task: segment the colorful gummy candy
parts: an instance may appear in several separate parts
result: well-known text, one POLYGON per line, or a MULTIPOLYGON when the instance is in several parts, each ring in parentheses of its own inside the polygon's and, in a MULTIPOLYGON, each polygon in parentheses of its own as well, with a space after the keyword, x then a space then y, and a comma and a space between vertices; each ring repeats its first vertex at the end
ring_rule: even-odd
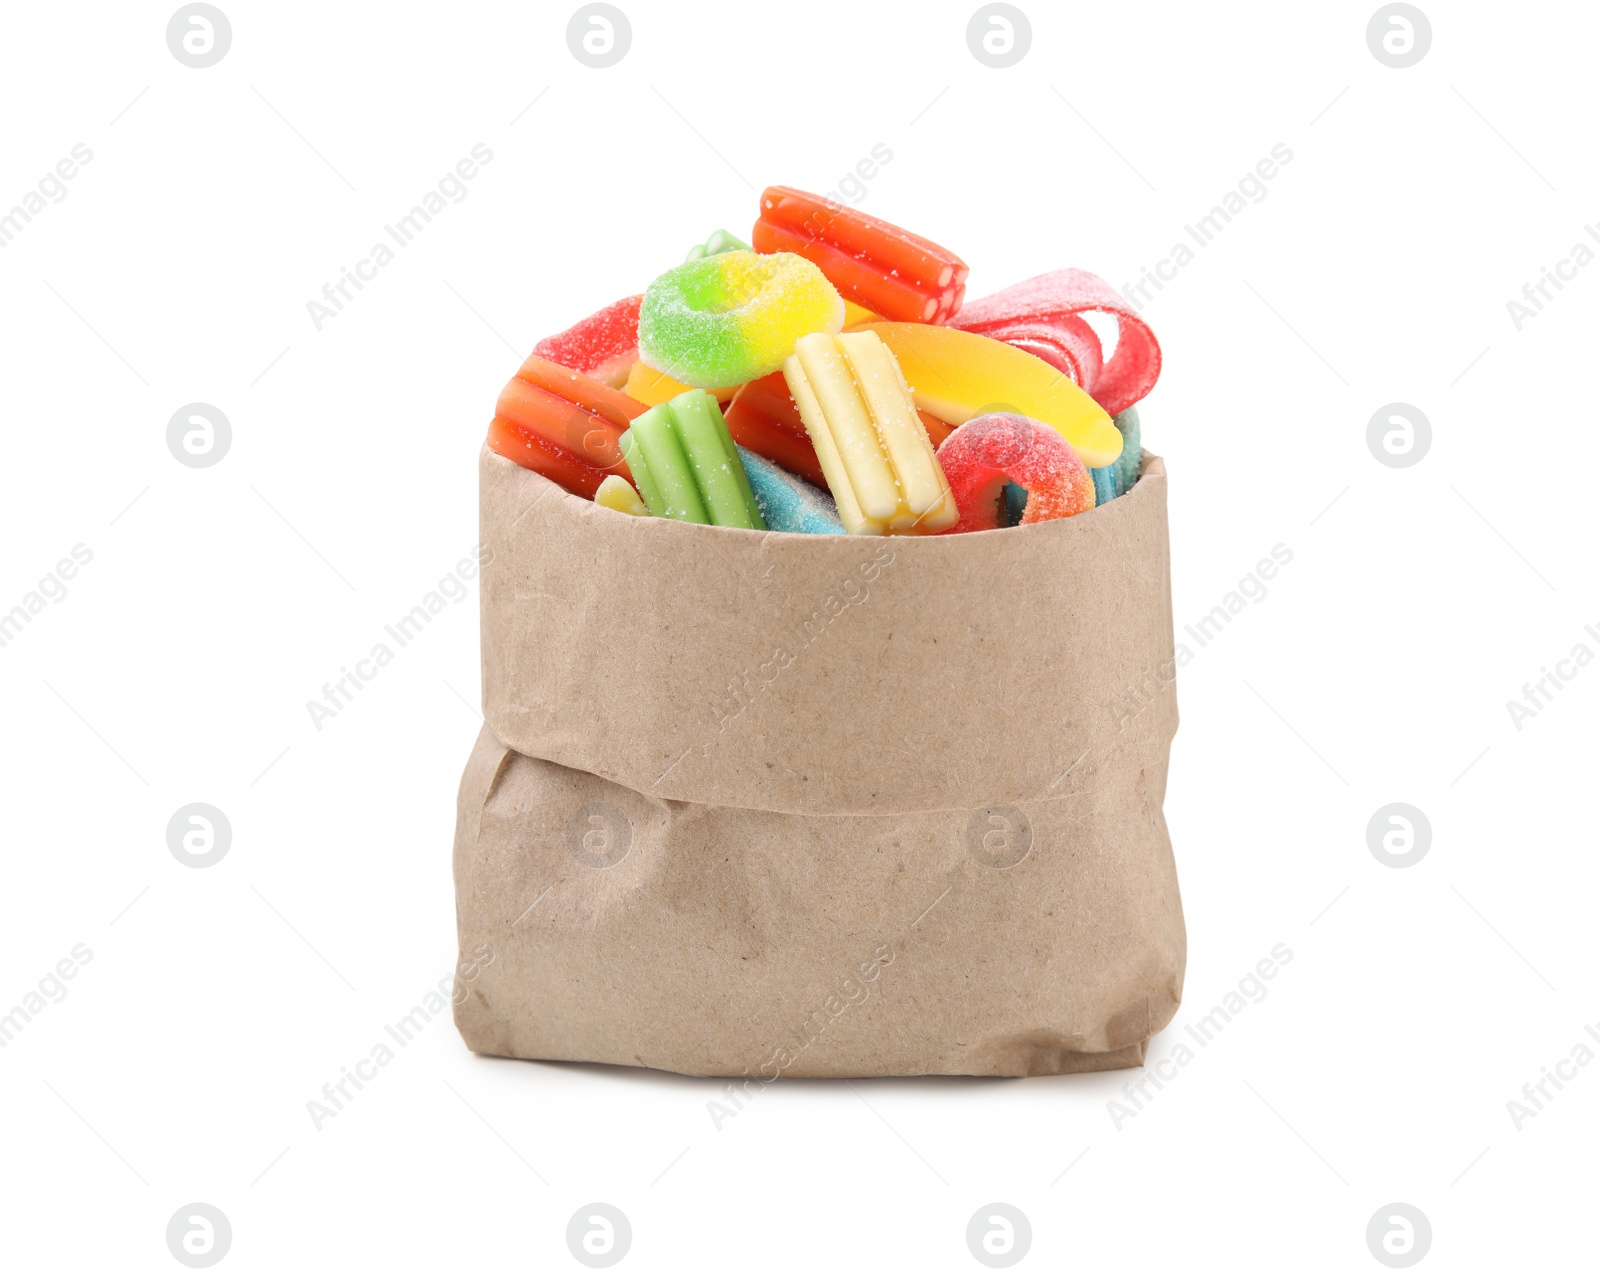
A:
POLYGON ((497 453, 560 484, 570 492, 592 498, 608 473, 629 474, 617 442, 636 417, 645 411, 642 404, 618 391, 575 371, 535 356, 528 358, 500 394, 486 444, 497 453))
POLYGON ((762 530, 767 528, 744 467, 713 396, 702 390, 691 390, 638 416, 619 442, 634 481, 651 515, 704 524, 762 530))
POLYGON ((1075 384, 1046 362, 1006 343, 955 328, 911 323, 881 323, 862 326, 861 331, 878 333, 895 356, 913 389, 916 405, 951 425, 960 425, 996 403, 1004 402, 1018 413, 1052 426, 1071 444, 1087 467, 1105 466, 1118 458, 1123 443, 1107 412, 1075 384))
POLYGON ((788 187, 772 186, 761 193, 760 214, 751 235, 757 252, 790 252, 815 262, 843 297, 888 320, 933 323, 945 322, 961 307, 968 267, 959 257, 939 245, 849 207, 788 187))
POLYGON ((844 327, 848 329, 859 326, 865 323, 883 321, 883 316, 876 313, 858 304, 846 296, 845 301, 845 314, 844 327))
POLYGON ((1021 520, 1022 525, 1074 516, 1096 506, 1095 484, 1078 455, 1053 428, 1021 415, 1003 413, 980 416, 958 427, 939 449, 938 457, 960 511, 960 519, 950 530, 954 533, 1001 528, 1005 524, 1003 491, 1009 481, 1028 492, 1021 520))
POLYGON ((648 508, 630 483, 614 473, 603 479, 596 491, 593 501, 598 505, 631 515, 638 516, 648 516, 648 508))
POLYGON ((1124 440, 1123 452, 1112 465, 1089 470, 1095 486, 1097 506, 1126 493, 1138 479, 1141 456, 1139 417, 1135 408, 1129 407, 1115 417, 1113 421, 1124 440))
POLYGON ((801 337, 783 367, 784 376, 812 442, 845 527, 852 534, 932 533, 956 523, 957 509, 898 364, 875 331, 840 334, 818 333, 801 337))
POLYGON ((639 340, 640 360, 683 383, 709 389, 742 384, 778 370, 800 336, 815 332, 837 332, 842 328, 845 311, 841 297, 816 266, 792 253, 764 255, 736 249, 686 263, 656 278, 647 289, 640 311, 639 340))
MULTIPOLYGON (((767 458, 818 486, 827 484, 815 451, 782 372, 778 372, 742 386, 726 409, 725 415, 731 434, 739 445, 767 458)), ((936 448, 951 431, 951 426, 919 408, 917 412, 932 445, 936 448)))
POLYGON ((1127 494, 1140 477, 1140 401, 1160 375, 1161 351, 1150 329, 1100 277, 1074 268, 1040 275, 962 307, 968 266, 942 246, 850 207, 787 186, 764 190, 750 245, 720 229, 638 295, 622 299, 542 342, 502 392, 488 433, 490 449, 611 510, 723 526, 806 534, 936 534, 988 529, 1076 515, 1127 494), (1102 318, 1117 323, 1114 344, 1102 318))
POLYGON ((766 458, 819 487, 827 484, 814 448, 792 399, 782 372, 778 371, 745 384, 736 392, 724 415, 731 434, 738 445, 766 458))
POLYGON ((535 356, 579 372, 614 388, 621 387, 638 355, 638 327, 642 296, 631 296, 615 302, 559 334, 540 341, 533 350, 535 356))
POLYGON ((845 534, 835 502, 826 492, 786 471, 760 455, 740 447, 739 454, 768 528, 775 531, 823 534, 845 534))
POLYGON ((1067 373, 1113 416, 1141 400, 1153 388, 1161 369, 1161 349, 1149 327, 1107 282, 1086 270, 1066 269, 1033 278, 968 304, 952 325, 1023 348, 1067 373), (1091 327, 1080 316, 1088 311, 1114 316, 1119 330, 1111 358, 1102 363, 1102 345, 1091 327))
POLYGON ((1118 469, 1117 492, 1119 496, 1127 493, 1136 483, 1140 475, 1142 455, 1140 418, 1135 407, 1128 407, 1116 415, 1114 422, 1124 439, 1123 451, 1117 462, 1118 469))
MULTIPOLYGON (((631 397, 650 406, 658 405, 675 397, 692 387, 646 365, 642 362, 635 362, 629 371, 623 390, 631 397)), ((721 403, 730 399, 735 391, 734 387, 711 390, 721 403)))
POLYGON ((724 229, 718 229, 702 244, 697 244, 691 248, 685 259, 685 263, 729 251, 740 250, 748 251, 751 247, 724 229))
POLYGON ((1089 470, 1095 498, 1095 505, 1100 506, 1116 498, 1117 467, 1115 463, 1110 466, 1089 470))

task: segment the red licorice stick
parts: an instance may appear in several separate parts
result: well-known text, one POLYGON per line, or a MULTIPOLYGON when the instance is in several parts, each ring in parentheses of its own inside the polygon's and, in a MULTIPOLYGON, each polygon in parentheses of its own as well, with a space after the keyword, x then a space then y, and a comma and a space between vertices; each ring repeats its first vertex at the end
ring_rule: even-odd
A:
POLYGON ((591 378, 538 357, 530 357, 500 393, 487 442, 495 452, 554 480, 572 493, 591 498, 605 476, 613 472, 632 479, 617 443, 634 418, 645 411, 647 406, 591 378))
POLYGON ((746 384, 736 394, 723 414, 731 435, 736 443, 824 489, 826 483, 812 443, 794 406, 784 377, 780 371, 746 384))
POLYGON ((937 244, 865 213, 788 187, 769 187, 761 196, 761 214, 753 230, 753 246, 760 252, 790 251, 814 262, 844 296, 892 321, 943 322, 959 309, 969 268, 958 256, 937 244))

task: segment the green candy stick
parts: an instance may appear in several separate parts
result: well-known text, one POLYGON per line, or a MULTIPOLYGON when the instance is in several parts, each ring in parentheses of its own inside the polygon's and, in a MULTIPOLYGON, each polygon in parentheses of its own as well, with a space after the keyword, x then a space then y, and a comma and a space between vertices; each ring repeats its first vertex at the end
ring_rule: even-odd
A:
POLYGON ((677 433, 712 524, 750 529, 766 529, 747 476, 715 399, 703 390, 692 390, 679 395, 666 404, 673 412, 677 433))
POLYGON ((711 524, 709 516, 677 432, 671 402, 653 408, 634 419, 628 433, 632 440, 630 451, 641 453, 648 476, 642 485, 641 492, 652 515, 661 516, 702 524, 711 524), (653 487, 653 494, 647 493, 645 487, 653 487))
POLYGON ((734 250, 750 250, 748 245, 727 231, 720 229, 712 234, 704 244, 697 244, 691 248, 685 259, 686 263, 734 250))
POLYGON ((720 435, 730 466, 740 490, 744 502, 747 528, 762 530, 769 529, 737 447, 724 423, 720 435))
POLYGON ((698 523, 762 530, 768 528, 715 398, 701 389, 687 391, 637 417, 618 442, 649 514, 698 523))
POLYGON ((618 438, 619 448, 650 515, 665 516, 665 506, 658 489, 649 472, 642 452, 635 441, 631 428, 618 438))

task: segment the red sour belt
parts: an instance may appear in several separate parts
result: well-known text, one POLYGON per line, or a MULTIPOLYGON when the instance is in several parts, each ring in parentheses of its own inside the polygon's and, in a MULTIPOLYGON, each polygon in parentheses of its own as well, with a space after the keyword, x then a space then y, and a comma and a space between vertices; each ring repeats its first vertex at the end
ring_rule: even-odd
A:
POLYGON ((1102 278, 1083 270, 1067 269, 1039 276, 968 304, 950 325, 1014 345, 1056 366, 1088 392, 1109 414, 1116 415, 1141 400, 1156 383, 1161 367, 1161 349, 1149 327, 1102 278), (1102 361, 1101 343, 1080 314, 1093 311, 1109 314, 1118 321, 1118 338, 1110 360, 1102 361))
POLYGON ((575 324, 566 331, 539 341, 533 352, 535 356, 582 373, 616 387, 620 387, 638 356, 638 328, 642 296, 635 295, 616 302, 575 324))

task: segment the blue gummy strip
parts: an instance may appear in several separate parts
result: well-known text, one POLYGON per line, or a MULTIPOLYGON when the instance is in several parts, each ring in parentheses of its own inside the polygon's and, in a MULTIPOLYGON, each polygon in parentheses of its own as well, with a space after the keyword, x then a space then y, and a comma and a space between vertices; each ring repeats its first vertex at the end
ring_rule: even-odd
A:
POLYGON ((775 531, 817 534, 845 534, 831 496, 749 450, 739 446, 738 452, 768 528, 775 531))

